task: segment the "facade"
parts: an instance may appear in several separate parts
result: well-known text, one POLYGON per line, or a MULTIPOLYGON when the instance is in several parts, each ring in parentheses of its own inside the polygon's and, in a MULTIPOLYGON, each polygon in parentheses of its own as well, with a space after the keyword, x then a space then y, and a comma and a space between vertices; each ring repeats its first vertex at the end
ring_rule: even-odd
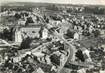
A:
POLYGON ((15 42, 20 43, 22 42, 22 34, 21 30, 16 29, 15 34, 15 42))
POLYGON ((42 39, 47 39, 48 37, 48 31, 45 27, 42 31, 42 39))
POLYGON ((23 37, 24 39, 26 35, 26 37, 35 38, 39 38, 40 34, 39 35, 40 27, 22 27, 21 29, 23 37))
POLYGON ((18 31, 18 28, 16 28, 15 35, 15 42, 22 42, 22 40, 28 37, 32 38, 32 39, 36 38, 47 39, 48 37, 48 30, 45 28, 41 29, 42 26, 40 25, 36 25, 32 24, 30 25, 25 27, 21 27, 18 31))

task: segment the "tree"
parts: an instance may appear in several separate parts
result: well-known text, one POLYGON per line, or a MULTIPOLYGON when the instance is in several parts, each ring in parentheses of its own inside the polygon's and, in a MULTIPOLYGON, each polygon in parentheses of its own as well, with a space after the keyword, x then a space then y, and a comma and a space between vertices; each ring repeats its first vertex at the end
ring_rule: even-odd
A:
POLYGON ((94 37, 98 37, 100 35, 100 31, 99 30, 95 30, 94 32, 93 30, 94 37))
POLYGON ((85 61, 84 55, 83 54, 81 50, 78 50, 76 53, 76 57, 83 62, 85 61))
POLYGON ((23 40, 21 44, 19 49, 25 49, 30 48, 30 43, 31 45, 32 39, 28 37, 24 40, 23 40))
POLYGON ((21 15, 17 13, 13 16, 17 19, 20 19, 21 17, 21 15))
POLYGON ((53 64, 60 65, 60 57, 55 54, 54 54, 50 56, 51 61, 53 64))
POLYGON ((28 17, 26 22, 25 25, 26 27, 28 24, 29 23, 34 23, 33 19, 31 18, 33 17, 28 17))
POLYGON ((57 6, 53 4, 54 5, 50 5, 46 7, 46 9, 51 10, 58 11, 58 7, 57 6))

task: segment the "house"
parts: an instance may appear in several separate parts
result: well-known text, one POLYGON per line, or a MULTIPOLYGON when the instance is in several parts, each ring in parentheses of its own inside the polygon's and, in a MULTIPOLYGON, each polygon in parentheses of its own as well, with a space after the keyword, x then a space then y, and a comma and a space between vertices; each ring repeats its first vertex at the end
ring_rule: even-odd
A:
POLYGON ((100 72, 98 73, 105 73, 105 70, 100 70, 100 72))
POLYGON ((26 21, 25 20, 19 19, 18 21, 18 25, 25 25, 26 21))
POLYGON ((42 39, 47 39, 48 37, 48 31, 45 27, 42 31, 42 39))
POLYGON ((86 71, 83 67, 82 69, 80 69, 76 72, 79 73, 86 73, 86 71))
POLYGON ((92 60, 90 56, 90 51, 86 49, 83 51, 83 53, 85 58, 87 62, 92 62, 92 60))

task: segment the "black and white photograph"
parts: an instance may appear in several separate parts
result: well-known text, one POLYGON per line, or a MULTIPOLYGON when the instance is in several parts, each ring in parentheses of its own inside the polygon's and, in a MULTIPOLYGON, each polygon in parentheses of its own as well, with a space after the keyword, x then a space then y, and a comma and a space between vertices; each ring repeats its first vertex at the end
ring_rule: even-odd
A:
POLYGON ((105 0, 0 0, 0 73, 105 73, 105 0))

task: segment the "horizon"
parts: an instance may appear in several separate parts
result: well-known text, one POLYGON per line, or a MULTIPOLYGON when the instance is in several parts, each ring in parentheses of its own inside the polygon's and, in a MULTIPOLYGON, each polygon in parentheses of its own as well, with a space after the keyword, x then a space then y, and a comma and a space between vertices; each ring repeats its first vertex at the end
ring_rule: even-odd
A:
POLYGON ((48 3, 61 4, 67 4, 80 5, 78 4, 83 5, 105 5, 105 0, 91 0, 93 1, 89 0, 1 0, 0 3, 1 4, 10 3, 21 2, 25 2, 29 3, 27 2, 40 3, 48 3))

